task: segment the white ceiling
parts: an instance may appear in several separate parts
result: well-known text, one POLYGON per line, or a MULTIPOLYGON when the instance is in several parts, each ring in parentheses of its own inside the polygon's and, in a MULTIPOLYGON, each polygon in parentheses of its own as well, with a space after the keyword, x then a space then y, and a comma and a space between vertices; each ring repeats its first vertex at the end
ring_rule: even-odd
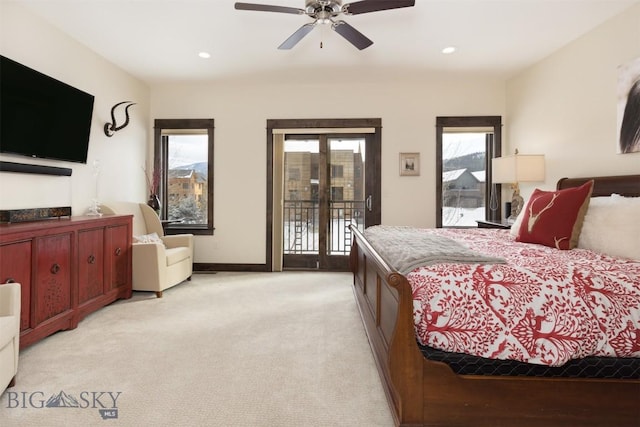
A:
MULTIPOLYGON (((341 17, 375 43, 361 52, 325 25, 319 26, 290 51, 277 50, 277 46, 311 18, 302 15, 234 10, 233 0, 0 0, 21 3, 60 29, 128 72, 149 83, 181 80, 186 81, 253 77, 260 80, 299 81, 364 79, 381 73, 389 75, 419 75, 426 71, 492 73, 504 78, 515 74, 640 1, 636 0, 417 0, 414 7, 341 17), (451 55, 442 54, 441 49, 450 45, 457 46, 457 52, 451 55), (204 60, 198 57, 200 51, 208 51, 212 58, 204 60)), ((304 8, 304 0, 249 0, 254 3, 304 8)))

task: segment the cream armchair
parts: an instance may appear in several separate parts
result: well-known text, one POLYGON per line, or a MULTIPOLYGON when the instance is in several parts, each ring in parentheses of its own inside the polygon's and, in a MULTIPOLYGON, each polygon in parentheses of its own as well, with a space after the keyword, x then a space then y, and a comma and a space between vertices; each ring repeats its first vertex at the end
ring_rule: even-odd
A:
POLYGON ((19 350, 20 325, 21 307, 21 288, 20 284, 14 283, 0 284, 0 392, 6 388, 15 385, 15 378, 17 373, 19 350))
POLYGON ((161 222, 156 213, 144 203, 122 202, 111 202, 101 205, 101 213, 106 214, 133 214, 133 233, 132 286, 135 291, 154 291, 158 298, 162 297, 163 291, 184 281, 191 279, 193 268, 193 260, 194 240, 192 234, 169 235, 165 237, 161 222), (162 242, 153 242, 149 238, 154 232, 162 242), (136 237, 142 237, 147 235, 146 242, 136 242, 136 237))

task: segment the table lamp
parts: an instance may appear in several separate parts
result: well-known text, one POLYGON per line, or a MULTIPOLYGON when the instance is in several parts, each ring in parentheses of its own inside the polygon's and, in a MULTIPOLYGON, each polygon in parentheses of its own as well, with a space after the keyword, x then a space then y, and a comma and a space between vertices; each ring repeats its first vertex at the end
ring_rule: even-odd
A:
POLYGON ((501 184, 504 183, 510 183, 513 190, 511 206, 511 215, 507 221, 514 221, 523 207, 524 201, 519 192, 519 182, 541 182, 545 180, 545 162, 544 155, 525 155, 519 154, 517 148, 514 155, 505 156, 492 159, 492 182, 501 184))

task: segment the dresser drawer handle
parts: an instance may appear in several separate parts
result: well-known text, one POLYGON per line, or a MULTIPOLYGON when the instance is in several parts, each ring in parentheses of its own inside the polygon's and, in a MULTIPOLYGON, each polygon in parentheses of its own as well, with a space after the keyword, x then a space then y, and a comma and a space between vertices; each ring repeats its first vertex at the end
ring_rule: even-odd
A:
POLYGON ((95 256, 94 255, 90 255, 87 260, 88 263, 90 264, 94 264, 96 260, 95 256))
POLYGON ((57 274, 60 270, 61 268, 59 264, 55 263, 54 263, 51 268, 50 270, 52 274, 57 274))
POLYGON ((122 250, 119 246, 115 251, 115 255, 118 256, 122 253, 122 250))
POLYGON ((14 279, 10 277, 6 279, 4 283, 7 284, 11 283, 15 283, 15 279, 14 279))

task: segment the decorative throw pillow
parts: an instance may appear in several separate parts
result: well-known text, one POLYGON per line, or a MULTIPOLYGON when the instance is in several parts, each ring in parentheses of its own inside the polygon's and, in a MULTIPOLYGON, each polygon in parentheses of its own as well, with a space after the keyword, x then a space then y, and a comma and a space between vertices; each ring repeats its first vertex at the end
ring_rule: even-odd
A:
POLYGON ((539 244, 560 249, 571 249, 577 246, 578 241, 584 217, 587 211, 593 187, 593 181, 591 180, 581 186, 555 191, 544 191, 536 189, 531 196, 525 208, 521 224, 516 241, 539 244))
POLYGON ((577 247, 590 250, 611 256, 631 259, 640 261, 640 197, 625 197, 615 194, 609 197, 596 197, 591 199, 585 218, 577 247))
POLYGON ((133 236, 133 239, 135 243, 158 243, 163 244, 163 242, 156 232, 153 233, 139 236, 133 236))

